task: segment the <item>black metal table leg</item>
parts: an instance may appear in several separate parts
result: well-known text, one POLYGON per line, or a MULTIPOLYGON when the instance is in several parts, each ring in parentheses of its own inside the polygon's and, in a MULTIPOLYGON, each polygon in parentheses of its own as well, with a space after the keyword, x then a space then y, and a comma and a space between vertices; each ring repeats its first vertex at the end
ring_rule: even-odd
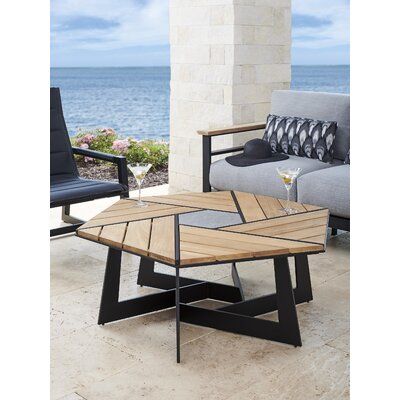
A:
POLYGON ((154 268, 155 262, 150 259, 141 256, 138 273, 137 284, 141 286, 145 286, 147 281, 152 278, 151 277, 152 273, 154 274, 154 268))
POLYGON ((98 320, 98 324, 103 324, 113 318, 114 312, 114 307, 118 304, 120 281, 121 261, 122 251, 109 248, 108 253, 106 266, 103 286, 98 320))
POLYGON ((279 324, 283 336, 289 343, 293 344, 297 347, 302 345, 301 341, 300 332, 298 321, 290 273, 288 259, 285 257, 279 257, 274 259, 274 265, 276 288, 276 295, 279 324))
POLYGON ((232 262, 231 273, 232 277, 235 287, 237 287, 239 290, 243 301, 244 300, 245 300, 244 294, 240 278, 237 269, 235 261, 233 264, 232 262))
POLYGON ((313 300, 312 288, 310 274, 308 259, 307 255, 296 255, 295 258, 296 287, 295 292, 296 304, 313 300))
POLYGON ((175 297, 176 319, 176 351, 177 363, 180 363, 180 296, 179 267, 177 267, 176 270, 176 280, 175 297))

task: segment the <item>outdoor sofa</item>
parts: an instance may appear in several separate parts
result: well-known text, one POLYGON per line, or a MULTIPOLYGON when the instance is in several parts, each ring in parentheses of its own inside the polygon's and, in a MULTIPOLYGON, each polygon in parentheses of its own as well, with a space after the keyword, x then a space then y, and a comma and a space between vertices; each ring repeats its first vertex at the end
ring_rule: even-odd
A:
POLYGON ((52 229, 50 231, 50 237, 73 232, 85 222, 70 215, 70 205, 112 196, 129 197, 128 181, 127 162, 125 157, 107 154, 87 149, 72 147, 65 122, 62 107, 60 92, 59 88, 50 88, 50 207, 62 207, 62 220, 73 225, 52 229), (118 182, 112 182, 88 179, 83 179, 79 175, 74 155, 79 155, 110 162, 116 164, 118 169, 118 182))
POLYGON ((292 200, 304 203, 327 207, 330 211, 329 225, 335 233, 337 229, 350 231, 350 164, 344 164, 350 148, 350 95, 342 94, 283 90, 277 90, 272 93, 271 109, 270 113, 275 115, 299 117, 338 122, 334 146, 334 159, 332 164, 309 158, 290 155, 288 160, 260 164, 247 167, 237 167, 230 164, 224 159, 213 162, 211 160, 213 156, 235 152, 242 150, 243 146, 213 151, 211 147, 211 138, 217 136, 265 129, 265 124, 256 123, 206 131, 199 131, 203 138, 203 191, 218 190, 235 190, 286 199, 286 190, 276 171, 277 166, 292 167, 300 167, 302 170, 291 192, 292 200))

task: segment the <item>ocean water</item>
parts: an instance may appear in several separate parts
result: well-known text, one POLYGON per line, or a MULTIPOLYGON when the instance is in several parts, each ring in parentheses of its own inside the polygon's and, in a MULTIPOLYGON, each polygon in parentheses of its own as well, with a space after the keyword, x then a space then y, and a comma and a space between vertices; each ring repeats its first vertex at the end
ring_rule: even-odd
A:
POLYGON ((350 93, 350 66, 346 65, 347 66, 292 66, 292 76, 291 89, 296 90, 316 91, 340 93, 350 93))
MULTIPOLYGON (((64 113, 68 129, 71 136, 75 134, 79 129, 90 129, 98 127, 112 127, 121 135, 134 137, 138 139, 159 139, 168 140, 169 134, 169 87, 170 71, 169 67, 132 67, 128 68, 51 68, 51 85, 61 89, 64 113)), ((292 66, 292 89, 333 92, 349 93, 349 66, 292 66)))

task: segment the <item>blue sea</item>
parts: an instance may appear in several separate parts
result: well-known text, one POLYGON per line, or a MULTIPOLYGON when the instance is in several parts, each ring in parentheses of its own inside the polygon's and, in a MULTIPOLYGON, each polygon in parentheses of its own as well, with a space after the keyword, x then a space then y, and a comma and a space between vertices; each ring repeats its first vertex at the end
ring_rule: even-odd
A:
MULTIPOLYGON (((131 136, 137 139, 161 139, 169 141, 169 90, 170 71, 169 67, 130 67, 128 68, 51 68, 51 85, 61 89, 64 113, 70 136, 74 135, 79 129, 90 129, 98 127, 110 127, 115 129, 119 135, 131 136)), ((293 66, 291 89, 302 90, 349 93, 350 83, 350 66, 293 66)))

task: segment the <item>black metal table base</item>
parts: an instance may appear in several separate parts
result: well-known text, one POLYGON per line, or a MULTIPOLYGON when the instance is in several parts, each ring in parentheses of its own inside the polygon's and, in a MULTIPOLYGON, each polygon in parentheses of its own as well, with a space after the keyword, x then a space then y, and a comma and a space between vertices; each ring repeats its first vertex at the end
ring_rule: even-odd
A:
POLYGON ((312 292, 307 255, 295 255, 296 288, 293 289, 287 257, 275 257, 274 262, 276 293, 247 300, 243 298, 243 292, 235 264, 232 265, 232 275, 235 286, 181 277, 179 275, 179 267, 175 267, 175 276, 156 272, 154 270, 154 261, 143 257, 141 259, 137 283, 142 286, 147 286, 164 290, 165 291, 127 300, 119 301, 119 295, 121 264, 121 251, 110 248, 108 254, 99 315, 98 323, 103 324, 127 318, 174 307, 176 311, 176 328, 177 362, 180 363, 180 321, 184 322, 264 339, 271 340, 301 347, 301 339, 295 304, 312 301, 312 292), (204 299, 212 299, 232 303, 213 310, 189 304, 204 299), (278 310, 278 322, 255 317, 278 310))

